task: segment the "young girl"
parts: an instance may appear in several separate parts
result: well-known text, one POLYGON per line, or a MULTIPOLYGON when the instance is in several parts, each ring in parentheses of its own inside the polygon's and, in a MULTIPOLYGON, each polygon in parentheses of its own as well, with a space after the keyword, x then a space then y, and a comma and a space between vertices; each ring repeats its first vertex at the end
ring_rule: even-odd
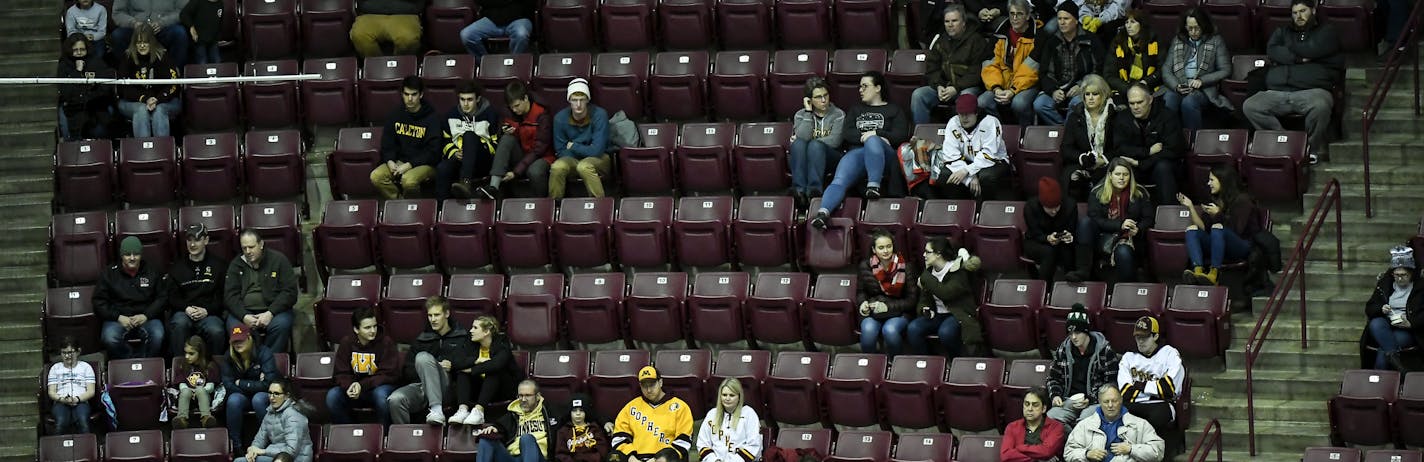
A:
POLYGON ((477 425, 485 422, 485 409, 491 402, 515 395, 515 388, 520 378, 512 360, 512 348, 508 339, 499 332, 497 321, 492 316, 483 316, 476 319, 469 330, 471 340, 478 349, 475 364, 461 372, 456 378, 456 394, 461 403, 456 413, 449 421, 454 424, 477 425))
POLYGON ((697 445, 701 462, 743 462, 749 460, 757 460, 762 452, 762 439, 758 414, 749 406, 744 405, 744 393, 738 378, 726 378, 720 386, 718 404, 715 408, 709 411, 698 432, 697 445))
POLYGON ((216 422, 211 413, 211 404, 218 388, 213 380, 221 380, 221 372, 216 362, 212 361, 207 350, 206 342, 198 335, 189 338, 184 345, 183 350, 189 373, 183 377, 174 377, 178 391, 178 410, 172 424, 177 429, 188 428, 191 404, 196 399, 198 406, 198 414, 201 427, 212 427, 216 422))
POLYGON ((78 360, 80 351, 74 338, 67 336, 59 341, 61 361, 50 368, 46 380, 46 393, 53 404, 51 409, 56 421, 57 434, 78 434, 89 433, 90 400, 95 394, 96 377, 95 372, 90 364, 78 360))
POLYGON ((593 408, 587 395, 574 395, 570 403, 570 421, 558 429, 555 441, 555 462, 602 462, 606 457, 610 449, 610 443, 607 435, 603 428, 595 422, 589 411, 593 408))

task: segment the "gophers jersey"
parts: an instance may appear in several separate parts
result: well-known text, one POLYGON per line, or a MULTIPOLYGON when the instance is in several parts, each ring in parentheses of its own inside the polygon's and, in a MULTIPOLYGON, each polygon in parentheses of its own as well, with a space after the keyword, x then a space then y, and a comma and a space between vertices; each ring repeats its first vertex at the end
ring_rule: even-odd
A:
POLYGON ((1178 351, 1170 345, 1161 345, 1150 357, 1134 351, 1123 354, 1120 361, 1117 379, 1124 403, 1140 403, 1161 401, 1172 402, 1177 399, 1178 390, 1185 378, 1185 371, 1178 351))
POLYGON ((682 459, 686 460, 692 445, 693 418, 687 403, 667 393, 660 403, 649 403, 641 396, 634 398, 616 416, 613 433, 610 437, 613 451, 629 456, 650 457, 665 447, 672 447, 680 453, 682 459))

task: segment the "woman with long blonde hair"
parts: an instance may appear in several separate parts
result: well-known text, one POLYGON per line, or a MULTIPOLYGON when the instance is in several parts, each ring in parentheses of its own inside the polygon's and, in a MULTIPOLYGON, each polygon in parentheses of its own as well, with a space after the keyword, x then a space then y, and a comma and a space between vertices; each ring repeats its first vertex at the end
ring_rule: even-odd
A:
POLYGON ((701 462, 741 462, 760 459, 762 451, 762 439, 758 414, 749 406, 745 405, 745 397, 741 383, 737 378, 726 378, 719 387, 717 404, 706 416, 697 437, 697 445, 701 462))
POLYGON ((1080 220, 1078 232, 1079 237, 1077 249, 1078 270, 1068 275, 1069 281, 1086 279, 1091 275, 1094 259, 1108 257, 1107 265, 1117 269, 1117 282, 1132 282, 1136 280, 1137 269, 1136 265, 1138 252, 1144 248, 1144 238, 1155 217, 1155 208, 1146 189, 1136 183, 1134 169, 1123 156, 1108 162, 1106 177, 1091 191, 1088 203, 1088 214, 1080 220))

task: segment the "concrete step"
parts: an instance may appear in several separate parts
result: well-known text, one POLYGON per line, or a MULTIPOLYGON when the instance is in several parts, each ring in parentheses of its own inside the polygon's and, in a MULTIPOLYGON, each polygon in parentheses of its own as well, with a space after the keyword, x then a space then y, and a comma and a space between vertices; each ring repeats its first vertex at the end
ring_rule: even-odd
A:
MULTIPOLYGON (((1308 309, 1306 333, 1309 340, 1316 341, 1333 341, 1344 342, 1358 340, 1363 327, 1362 312, 1363 302, 1356 302, 1357 308, 1351 320, 1350 313, 1341 313, 1340 319, 1329 319, 1316 313, 1325 310, 1312 304, 1308 309)), ((1300 327, 1297 304, 1288 301, 1265 338, 1281 341, 1300 341, 1300 327)), ((1237 342, 1243 342, 1249 338, 1259 315, 1240 314, 1232 316, 1232 338, 1237 342)), ((1264 307, 1266 303, 1265 298, 1253 301, 1253 307, 1264 307)))
MULTIPOLYGON (((43 314, 45 293, 40 291, 34 292, 23 292, 7 293, 4 298, 0 300, 0 317, 17 321, 12 324, 25 325, 37 329, 38 322, 43 314), (21 321, 26 319, 35 320, 34 325, 27 321, 21 321)), ((33 334, 37 339, 41 332, 37 330, 33 334)), ((0 325, 0 329, 4 329, 5 325, 0 325)))
MULTIPOLYGON (((1422 164, 1424 160, 1412 154, 1417 152, 1424 143, 1414 132, 1402 131, 1377 130, 1370 136, 1370 158, 1372 165, 1372 171, 1387 170, 1383 166, 1407 166, 1422 164)), ((1348 139, 1330 143, 1331 163, 1340 163, 1344 165, 1362 165, 1362 141, 1357 136, 1348 139)))
MULTIPOLYGON (((1220 452, 1220 460, 1225 461, 1290 461, 1300 459, 1304 451, 1288 452, 1268 452, 1258 451, 1257 455, 1253 457, 1244 447, 1238 449, 1233 447, 1229 447, 1220 452)), ((1205 459, 1186 459, 1189 460, 1208 460, 1213 461, 1217 460, 1217 452, 1213 450, 1204 455, 1205 459)))
MULTIPOLYGON (((41 16, 49 16, 52 21, 45 25, 55 25, 56 29, 58 25, 55 21, 62 20, 63 11, 56 5, 35 5, 31 2, 16 1, 15 3, 26 3, 24 4, 13 5, 13 8, 7 8, 2 12, 0 12, 0 19, 8 20, 17 19, 36 19, 41 16)), ((32 30, 39 30, 35 23, 31 23, 32 30)), ((57 34, 47 34, 53 37, 57 39, 57 34)))
MULTIPOLYGON (((4 58, 7 64, 0 72, 0 77, 24 77, 47 76, 53 75, 56 69, 61 43, 56 37, 52 39, 34 39, 33 43, 26 45, 24 49, 13 49, 12 53, 7 53, 4 58)), ((54 87, 47 85, 35 85, 34 87, 47 89, 47 94, 56 95, 53 91, 48 91, 54 87)))
MULTIPOLYGON (((1424 127, 1424 121, 1414 114, 1413 110, 1408 108, 1382 108, 1379 112, 1371 126, 1372 133, 1413 133, 1418 132, 1420 127, 1424 127)), ((1343 133, 1352 138, 1363 132, 1359 116, 1359 112, 1351 113, 1347 112, 1343 124, 1343 133)))
MULTIPOLYGON (((1255 426, 1257 447, 1258 451, 1288 454, 1294 454, 1293 458, 1276 460, 1297 460, 1307 447, 1329 446, 1329 424, 1325 421, 1314 422, 1274 421, 1263 421, 1258 419, 1255 426)), ((1221 420, 1223 443, 1226 448, 1241 450, 1248 448, 1248 431, 1247 421, 1235 419, 1221 420)))
MULTIPOLYGON (((45 122, 38 122, 7 124, 4 138, 0 136, 0 148, 7 150, 13 148, 29 148, 37 146, 53 146, 57 124, 54 120, 45 122)), ((46 71, 46 75, 53 71, 46 71)))
MULTIPOLYGON (((1363 184, 1364 171, 1360 160, 1346 160, 1335 157, 1332 148, 1332 161, 1311 166, 1313 181, 1312 186, 1322 186, 1333 178, 1339 180, 1341 184, 1363 184)), ((1372 151, 1372 161, 1371 178, 1372 184, 1376 186, 1393 185, 1412 185, 1424 183, 1424 173, 1414 169, 1400 169, 1388 164, 1375 164, 1372 151)), ((1320 189, 1311 188, 1318 195, 1320 189)))
MULTIPOLYGON (((6 85, 0 87, 0 100, 5 101, 9 104, 26 107, 45 106, 52 106, 57 104, 57 87, 53 85, 6 85)), ((53 67, 50 74, 41 75, 52 75, 53 67)))
MULTIPOLYGON (((42 338, 42 334, 37 315, 32 317, 19 319, 9 318, 13 320, 0 325, 0 341, 7 341, 12 340, 21 341, 26 340, 38 343, 42 338)), ((31 305, 30 314, 40 314, 40 305, 31 305)))
MULTIPOLYGON (((1329 375, 1338 374, 1340 370, 1359 368, 1358 342, 1311 342, 1309 349, 1301 350, 1298 343, 1279 341, 1267 341, 1256 359, 1255 370, 1296 371, 1300 372, 1321 373, 1329 375)), ((1244 340, 1227 351, 1226 358, 1226 366, 1228 370, 1245 368, 1244 340)))
POLYGON ((49 265, 48 252, 44 247, 38 248, 14 249, 8 249, 0 253, 0 267, 17 266, 22 266, 43 267, 49 265))
MULTIPOLYGON (((1401 242, 1418 231, 1418 217, 1408 219, 1398 215, 1377 215, 1378 220, 1367 219, 1363 209, 1353 210, 1348 209, 1340 212, 1340 228, 1346 240, 1352 242, 1365 242, 1378 241, 1401 242)), ((1304 217, 1288 221, 1276 220, 1273 232, 1282 239, 1283 248, 1287 245, 1286 239, 1290 239, 1289 243, 1292 247, 1306 229, 1304 217)), ((1333 210, 1328 213, 1315 243, 1315 249, 1332 250, 1330 257, 1334 256, 1333 250, 1336 230, 1335 212, 1333 210)), ((1284 251, 1289 251, 1291 247, 1286 247, 1284 251)))
MULTIPOLYGON (((1257 397, 1291 398, 1323 403, 1327 399, 1339 392, 1341 377, 1337 374, 1301 374, 1295 371, 1256 370, 1253 373, 1253 389, 1257 397)), ((1212 399, 1223 398, 1227 399, 1244 398, 1246 382, 1244 369, 1234 369, 1216 374, 1209 379, 1214 386, 1212 399)))
POLYGON ((6 391, 3 385, 13 379, 18 383, 27 381, 29 385, 14 385, 21 388, 34 386, 37 374, 44 362, 44 353, 42 345, 38 342, 31 340, 0 340, 0 352, 4 352, 6 359, 0 367, 0 395, 6 391))
MULTIPOLYGON (((22 219, 25 223, 7 223, 0 226, 0 247, 21 246, 43 246, 48 238, 49 216, 43 218, 33 217, 22 219)), ((44 211, 48 212, 47 206, 44 211)))
POLYGON ((0 123, 13 123, 44 122, 57 123, 57 115, 56 111, 44 109, 56 107, 54 102, 49 102, 36 105, 7 105, 0 108, 0 123))
MULTIPOLYGON (((1254 406, 1257 422, 1268 421, 1328 421, 1328 413, 1326 403, 1323 399, 1285 397, 1278 395, 1270 395, 1257 391, 1254 406)), ((1196 413, 1221 420, 1226 419, 1245 420, 1248 416, 1246 399, 1243 395, 1239 397, 1225 397, 1215 396, 1206 402, 1196 404, 1196 413)))
MULTIPOLYGON (((1352 261, 1367 266, 1371 264, 1386 265, 1389 254, 1389 249, 1406 241, 1414 233, 1400 234, 1386 240, 1367 240, 1363 243, 1351 238, 1347 231, 1346 238, 1341 247, 1343 259, 1348 266, 1352 261)), ((1331 236, 1327 240, 1323 231, 1316 241, 1307 257, 1307 261, 1334 262, 1336 258, 1336 245, 1332 230, 1331 236)), ((1283 248, 1283 261, 1289 257, 1290 248, 1283 248)), ((1386 267, 1378 266, 1376 273, 1384 271, 1386 267)), ((1287 238, 1282 238, 1282 246, 1285 247, 1287 238)), ((1290 246, 1295 246, 1293 241, 1290 246)))
POLYGON ((47 226, 52 215, 51 210, 52 193, 45 192, 43 193, 15 194, 5 195, 0 202, 0 216, 8 222, 14 221, 31 225, 40 219, 47 226))
POLYGON ((47 285, 46 276, 46 266, 38 265, 36 266, 10 267, 0 267, 0 293, 13 292, 27 292, 44 291, 47 285))
POLYGON ((53 193, 54 185, 54 179, 47 171, 43 174, 28 173, 24 173, 20 170, 12 170, 8 168, 5 170, 16 174, 8 178, 4 182, 0 182, 0 195, 13 194, 42 193, 53 193))

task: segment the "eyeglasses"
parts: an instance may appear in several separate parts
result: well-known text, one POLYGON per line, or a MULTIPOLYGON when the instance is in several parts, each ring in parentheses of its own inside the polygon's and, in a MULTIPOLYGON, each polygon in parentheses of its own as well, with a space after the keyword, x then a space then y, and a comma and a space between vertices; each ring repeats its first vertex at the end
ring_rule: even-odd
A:
POLYGON ((1403 273, 1397 272, 1392 274, 1393 277, 1402 279, 1403 278, 1408 278, 1412 276, 1412 274, 1405 272, 1403 273))
POLYGON ((63 356, 73 356, 78 354, 78 350, 63 350, 59 353, 63 356))
POLYGON ((829 98, 829 94, 818 94, 816 95, 812 95, 811 98, 819 100, 823 99, 827 99, 829 98))

